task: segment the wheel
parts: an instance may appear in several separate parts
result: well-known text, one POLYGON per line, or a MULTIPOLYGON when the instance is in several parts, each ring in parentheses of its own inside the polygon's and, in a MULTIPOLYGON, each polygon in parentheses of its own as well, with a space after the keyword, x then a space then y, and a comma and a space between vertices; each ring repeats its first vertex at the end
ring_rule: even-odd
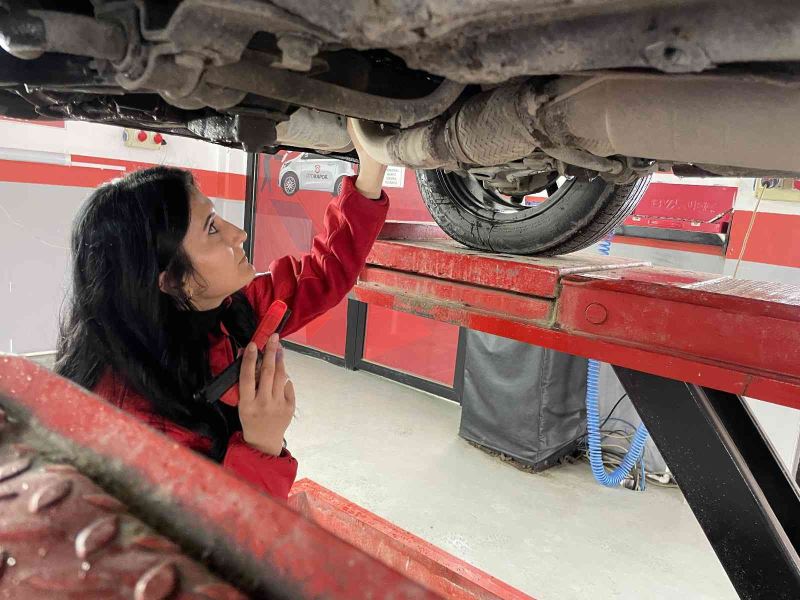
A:
POLYGON ((283 191, 287 196, 291 196, 297 192, 299 188, 299 181, 297 175, 292 172, 288 172, 282 177, 280 185, 283 191))
POLYGON ((603 238, 633 211, 649 184, 650 176, 623 185, 609 183, 598 177, 591 180, 573 178, 557 178, 555 173, 546 187, 547 197, 536 204, 526 204, 522 198, 511 198, 487 189, 472 175, 438 170, 419 170, 417 174, 418 185, 424 201, 433 218, 446 233, 457 241, 473 248, 504 253, 530 255, 554 255, 570 253, 587 247, 603 238))
POLYGON ((341 193, 344 177, 343 175, 336 180, 333 191, 333 194, 335 197, 339 197, 341 193))

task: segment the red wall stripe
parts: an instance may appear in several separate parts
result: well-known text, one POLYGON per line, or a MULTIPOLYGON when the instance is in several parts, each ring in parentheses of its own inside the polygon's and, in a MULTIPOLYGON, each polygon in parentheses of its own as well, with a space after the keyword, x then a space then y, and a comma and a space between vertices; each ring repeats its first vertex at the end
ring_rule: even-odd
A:
MULTIPOLYGON (((79 155, 72 155, 73 161, 104 165, 125 167, 125 171, 72 165, 62 165, 33 162, 0 160, 0 181, 20 183, 41 184, 93 188, 105 182, 136 170, 153 166, 153 163, 140 162, 79 155)), ((190 169, 202 192, 208 196, 244 202, 246 185, 246 176, 242 174, 219 172, 201 169, 190 169)))
MULTIPOLYGON (((759 212, 755 218, 750 236, 742 260, 791 267, 800 268, 800 214, 786 214, 759 212)), ((741 252, 744 239, 753 214, 752 211, 736 211, 734 215, 726 258, 737 260, 741 252)))
POLYGON ((65 121, 61 120, 34 120, 18 119, 7 117, 0 117, 0 120, 4 120, 28 124, 46 126, 60 128, 65 128, 65 121))
POLYGON ((80 187, 93 188, 108 180, 123 175, 121 171, 62 165, 6 160, 0 160, 0 181, 20 183, 55 185, 74 187, 80 187))
MULTIPOLYGON (((246 190, 246 178, 245 174, 239 174, 193 168, 189 168, 203 193, 208 196, 227 199, 244 201, 246 190)), ((72 161, 91 162, 97 164, 105 164, 125 167, 127 172, 150 167, 156 164, 151 163, 131 161, 101 157, 95 157, 79 155, 72 155, 72 161)))

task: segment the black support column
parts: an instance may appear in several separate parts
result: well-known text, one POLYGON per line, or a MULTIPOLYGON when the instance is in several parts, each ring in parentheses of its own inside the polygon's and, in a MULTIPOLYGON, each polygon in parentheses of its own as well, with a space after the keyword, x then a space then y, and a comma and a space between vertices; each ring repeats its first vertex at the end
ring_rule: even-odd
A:
POLYGON ((682 491, 739 595, 744 599, 800 599, 800 496, 794 483, 755 421, 743 399, 735 395, 615 366, 616 373, 678 482, 682 491))

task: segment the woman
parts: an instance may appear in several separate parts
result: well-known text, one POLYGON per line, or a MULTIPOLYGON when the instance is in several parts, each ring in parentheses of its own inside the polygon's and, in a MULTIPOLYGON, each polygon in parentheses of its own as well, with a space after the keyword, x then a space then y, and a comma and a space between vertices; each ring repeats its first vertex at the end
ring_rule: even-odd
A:
POLYGON ((257 352, 248 343, 258 322, 275 299, 284 300, 293 311, 283 333, 290 334, 341 301, 354 284, 388 211, 388 198, 380 189, 386 167, 372 160, 356 142, 360 163, 358 178, 348 178, 339 197, 327 209, 324 232, 314 239, 311 252, 300 259, 285 257, 273 262, 267 274, 257 275, 242 250, 247 233, 215 214, 212 202, 197 189, 189 172, 174 168, 156 167, 139 171, 99 187, 85 203, 75 221, 72 234, 72 295, 70 309, 62 325, 57 350, 56 372, 89 389, 181 443, 216 460, 274 497, 285 499, 296 475, 297 463, 283 444, 284 434, 294 413, 295 398, 276 335, 270 339, 260 368, 256 367, 257 352), (194 393, 231 363, 240 351, 244 351, 239 384, 223 400, 211 404, 191 399, 194 393))

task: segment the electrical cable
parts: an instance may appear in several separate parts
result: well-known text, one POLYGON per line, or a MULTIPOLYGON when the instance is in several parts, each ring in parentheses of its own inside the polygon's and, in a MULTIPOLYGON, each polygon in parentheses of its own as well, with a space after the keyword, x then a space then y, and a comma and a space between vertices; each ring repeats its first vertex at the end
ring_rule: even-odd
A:
POLYGON ((600 428, 602 429, 612 416, 614 412, 619 405, 621 401, 629 395, 625 392, 616 402, 602 423, 601 422, 600 428))
POLYGON ((753 226, 760 206, 761 200, 767 187, 762 181, 761 189, 756 199, 756 203, 752 214, 743 240, 742 247, 739 253, 734 271, 731 278, 736 279, 740 265, 743 259, 753 226))
POLYGON ((637 428, 637 426, 631 423, 631 422, 621 418, 616 417, 612 417, 606 420, 610 421, 614 421, 614 422, 623 424, 630 428, 631 430, 635 431, 637 428))
MULTIPOLYGON (((613 412, 614 412, 624 398, 627 397, 627 393, 624 393, 616 402, 606 417, 601 425, 601 429, 612 417, 613 412)), ((579 442, 585 438, 588 434, 588 432, 584 432, 584 433, 576 437, 571 443, 579 442)), ((622 421, 626 423, 628 421, 622 421)))

